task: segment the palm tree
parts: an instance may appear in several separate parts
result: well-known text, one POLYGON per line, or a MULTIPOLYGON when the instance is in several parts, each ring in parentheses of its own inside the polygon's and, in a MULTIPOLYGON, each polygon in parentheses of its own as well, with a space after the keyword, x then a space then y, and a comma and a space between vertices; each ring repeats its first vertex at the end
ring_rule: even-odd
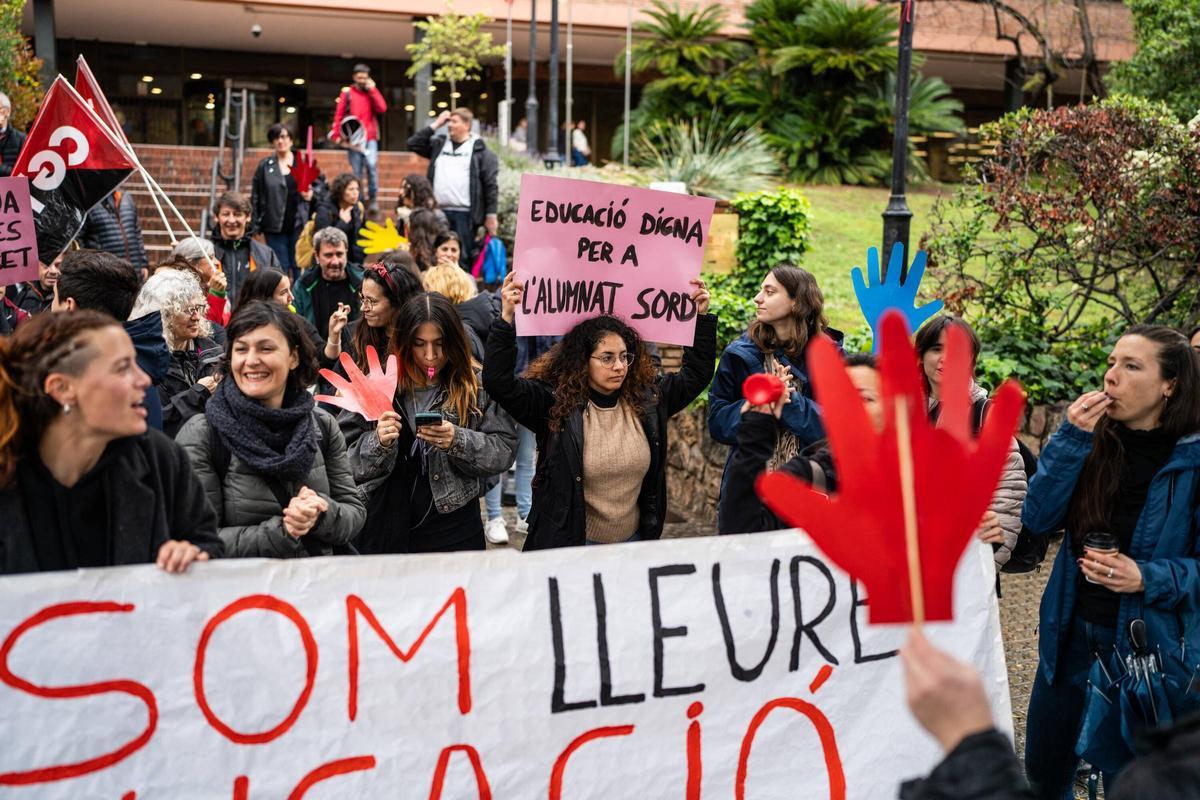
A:
MULTIPOLYGON (((685 10, 676 2, 670 5, 664 0, 653 0, 650 9, 645 12, 650 19, 635 23, 634 30, 643 35, 632 46, 631 60, 634 73, 654 70, 666 77, 673 77, 681 74, 708 75, 719 73, 725 64, 741 56, 745 50, 744 44, 733 40, 719 38, 725 21, 725 10, 720 4, 712 4, 699 9, 685 10)), ((618 74, 624 74, 625 53, 623 49, 617 56, 614 67, 618 74)))
POLYGON ((859 81, 878 73, 895 68, 897 57, 894 41, 897 34, 897 24, 894 10, 887 6, 865 4, 843 0, 817 0, 796 21, 798 43, 776 49, 773 54, 773 71, 778 75, 800 67, 815 76, 826 73, 848 75, 859 81))

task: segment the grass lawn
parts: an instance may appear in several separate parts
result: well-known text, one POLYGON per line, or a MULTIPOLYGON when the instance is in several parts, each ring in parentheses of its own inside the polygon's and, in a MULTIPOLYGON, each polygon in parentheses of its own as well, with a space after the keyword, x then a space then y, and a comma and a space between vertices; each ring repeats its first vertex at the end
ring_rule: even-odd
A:
MULTIPOLYGON (((850 272, 855 265, 865 268, 867 247, 882 247, 882 212, 886 207, 891 191, 883 188, 811 185, 798 187, 812 205, 812 231, 809 251, 805 254, 803 266, 816 277, 826 298, 826 312, 832 326, 848 332, 865 325, 855 297, 850 272)), ((907 200, 913 215, 910 237, 911 244, 917 244, 925 232, 929 219, 929 212, 939 194, 952 194, 954 186, 931 184, 908 191, 907 200)))

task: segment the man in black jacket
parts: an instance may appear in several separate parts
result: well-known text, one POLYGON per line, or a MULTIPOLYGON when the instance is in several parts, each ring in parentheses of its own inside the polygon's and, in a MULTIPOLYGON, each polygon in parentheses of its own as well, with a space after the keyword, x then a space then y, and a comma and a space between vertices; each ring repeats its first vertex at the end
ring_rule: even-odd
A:
POLYGON ((15 305, 31 316, 51 309, 54 295, 53 289, 58 280, 63 254, 59 254, 49 265, 39 262, 38 280, 21 284, 16 293, 14 299, 15 305))
POLYGON ((248 274, 260 268, 272 268, 287 273, 281 266, 275 253, 266 245, 251 238, 248 229, 252 214, 251 202, 243 193, 227 191, 218 196, 216 212, 216 230, 213 238, 214 250, 227 280, 226 292, 231 308, 236 306, 240 288, 248 274))
POLYGON ((452 111, 443 111, 430 126, 422 129, 407 140, 408 149, 429 159, 428 178, 433 187, 435 201, 460 239, 460 266, 470 270, 477 228, 484 226, 489 234, 495 235, 498 227, 498 160, 481 139, 471 133, 473 114, 469 109, 457 108, 452 111), (447 129, 447 133, 437 133, 444 124, 447 129))
POLYGON ((10 176, 26 137, 25 133, 17 129, 9 123, 12 109, 11 101, 8 96, 0 91, 0 177, 6 177, 10 176))

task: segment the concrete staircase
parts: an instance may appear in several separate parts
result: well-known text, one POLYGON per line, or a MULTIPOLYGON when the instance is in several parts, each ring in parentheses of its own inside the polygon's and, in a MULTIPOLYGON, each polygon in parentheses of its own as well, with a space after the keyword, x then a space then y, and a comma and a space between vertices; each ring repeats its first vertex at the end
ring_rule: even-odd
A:
MULTIPOLYGON (((198 234, 202 210, 209 201, 209 183, 213 160, 218 148, 151 145, 134 145, 138 158, 198 234)), ((149 190, 138 173, 134 173, 121 188, 134 198, 149 260, 154 265, 171 250, 171 239, 153 204, 149 190)), ((398 201, 398 188, 404 176, 414 172, 426 174, 427 160, 409 152, 380 152, 379 157, 379 206, 382 216, 391 216, 398 201)), ((347 156, 342 150, 317 150, 314 157, 328 180, 349 169, 347 156)), ((242 173, 241 189, 249 194, 252 177, 259 161, 270 153, 265 149, 246 150, 242 173)), ((178 238, 187 235, 165 204, 164 209, 178 238)), ((224 183, 218 179, 218 193, 224 189, 224 183)))

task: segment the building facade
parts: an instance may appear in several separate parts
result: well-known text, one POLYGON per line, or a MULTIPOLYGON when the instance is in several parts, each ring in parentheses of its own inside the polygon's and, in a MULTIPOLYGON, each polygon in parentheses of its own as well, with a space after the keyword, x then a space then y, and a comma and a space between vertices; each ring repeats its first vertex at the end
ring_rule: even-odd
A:
MULTIPOLYGON (((442 108, 467 105, 488 125, 495 125, 506 88, 503 62, 488 64, 482 80, 460 85, 461 97, 450 97, 449 88, 408 76, 407 45, 414 40, 414 21, 441 12, 443 3, 424 0, 109 0, 27 0, 24 24, 48 70, 71 75, 76 56, 84 54, 124 121, 129 137, 136 142, 201 146, 215 143, 227 84, 248 90, 250 101, 249 145, 264 146, 267 126, 279 120, 294 125, 301 139, 310 124, 319 144, 326 136, 340 89, 349 83, 352 64, 368 62, 390 106, 382 124, 383 149, 400 150, 413 130, 442 108)), ((1090 30, 1091 49, 1101 67, 1132 54, 1132 26, 1128 10, 1116 0, 1088 0, 1085 27, 1072 0, 1010 0, 1004 4, 973 0, 916 0, 915 49, 924 57, 923 72, 944 78, 965 106, 968 125, 975 125, 1025 103, 1060 103, 1080 97, 1086 81, 1081 69, 1065 69, 1053 88, 1025 91, 1031 67, 1048 48, 1068 58, 1079 58, 1085 51, 1083 28, 1090 30), (1034 21, 1042 41, 1017 23, 1019 16, 1034 21)), ((623 111, 623 87, 612 66, 624 46, 627 14, 637 19, 648 0, 557 0, 559 25, 559 120, 565 120, 565 73, 568 54, 573 65, 573 117, 587 121, 597 156, 604 158, 623 111)), ((524 114, 530 62, 530 18, 536 2, 537 85, 542 143, 547 119, 551 0, 459 0, 454 7, 461 12, 483 12, 496 21, 489 27, 496 43, 505 43, 508 14, 512 14, 514 122, 524 114)), ((744 0, 722 0, 728 12, 727 35, 740 36, 744 0)))

